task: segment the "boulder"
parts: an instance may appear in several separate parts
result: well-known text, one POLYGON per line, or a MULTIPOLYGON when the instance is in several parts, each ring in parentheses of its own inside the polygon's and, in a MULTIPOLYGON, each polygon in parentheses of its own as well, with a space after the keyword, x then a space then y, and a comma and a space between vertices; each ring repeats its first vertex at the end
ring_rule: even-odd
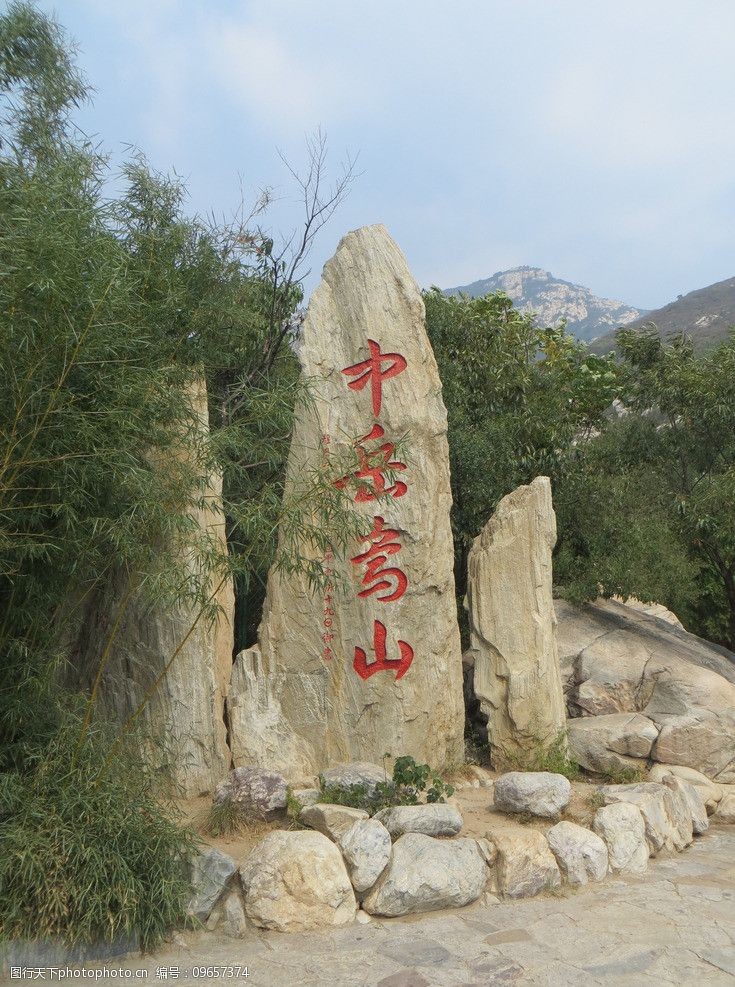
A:
POLYGON ((240 938, 246 933, 247 923, 241 896, 237 889, 233 889, 226 894, 212 912, 207 923, 207 929, 211 931, 216 929, 223 934, 232 938, 240 938))
POLYGON ((320 773, 325 786, 349 787, 359 785, 364 787, 370 795, 375 791, 377 784, 386 782, 388 778, 385 768, 377 764, 365 761, 339 764, 320 773))
POLYGON ((487 866, 474 840, 462 838, 451 840, 441 840, 418 833, 407 833, 399 838, 394 845, 391 860, 383 875, 363 900, 363 909, 370 914, 390 917, 449 908, 462 907, 478 899, 484 890, 488 875, 487 866))
POLYGON ((681 805, 680 796, 675 797, 671 790, 663 784, 649 783, 603 786, 598 789, 607 804, 625 802, 635 805, 640 811, 644 819, 646 839, 652 856, 663 849, 670 850, 681 850, 692 842, 692 826, 688 806, 681 805))
POLYGON ((605 842, 596 834, 588 829, 568 821, 561 821, 551 828, 546 834, 547 841, 560 869, 562 875, 570 885, 581 885, 593 881, 600 881, 606 876, 608 869, 608 851, 605 842))
POLYGON ((626 769, 642 771, 646 768, 648 756, 659 732, 653 721, 638 713, 617 713, 577 718, 568 721, 568 740, 570 753, 573 759, 588 771, 602 773, 626 769))
POLYGON ((210 848, 194 857, 192 864, 192 883, 193 893, 187 909, 188 913, 201 922, 206 922, 217 904, 234 882, 237 869, 237 864, 233 859, 215 848, 210 848))
POLYGON ((713 816, 713 821, 720 823, 726 823, 730 824, 735 823, 735 794, 728 794, 723 796, 713 816))
POLYGON ((569 803, 571 796, 571 784, 564 775, 548 772, 527 772, 515 771, 504 774, 496 780, 493 791, 495 809, 506 813, 520 813, 527 812, 537 816, 551 818, 558 816, 569 803))
POLYGON ((499 765, 525 757, 556 741, 565 729, 565 709, 555 637, 556 621, 552 596, 552 550, 556 541, 556 521, 552 505, 550 480, 539 476, 530 485, 522 486, 504 498, 473 544, 469 555, 467 604, 471 639, 470 652, 474 662, 474 689, 486 722, 493 756, 499 765))
POLYGON ((614 872, 638 874, 644 873, 648 867, 649 852, 643 815, 637 806, 628 802, 618 802, 602 807, 596 812, 593 823, 593 831, 601 837, 607 846, 610 869, 614 872))
POLYGON ((705 804, 708 814, 712 814, 723 795, 722 786, 712 781, 700 772, 688 767, 680 765, 670 765, 654 764, 648 773, 649 781, 662 783, 667 776, 672 775, 690 783, 697 789, 705 804))
POLYGON ((242 815, 270 819, 287 807, 287 786, 286 779, 278 773, 250 766, 233 769, 226 779, 217 786, 214 797, 214 804, 229 802, 237 804, 242 815))
POLYGON ((343 925, 354 921, 357 906, 352 885, 339 849, 324 835, 314 831, 273 831, 254 847, 240 870, 245 896, 245 911, 248 918, 260 928, 288 932, 343 925))
MULTIPOLYGON (((663 778, 663 782, 673 793, 684 801, 694 835, 700 835, 708 830, 709 824, 706 806, 702 795, 699 789, 689 782, 672 774, 668 774, 663 778)), ((682 822, 682 831, 686 833, 687 822, 682 822)))
POLYGON ((659 732, 648 756, 653 761, 692 768, 713 780, 726 783, 735 780, 735 655, 667 622, 609 599, 578 608, 557 600, 558 634, 561 664, 570 716, 596 717, 624 713, 641 713, 654 723, 659 732))
MULTIPOLYGON (((247 760, 286 771, 294 751, 312 772, 361 757, 378 762, 386 751, 407 752, 440 770, 455 767, 463 757, 463 708, 462 665, 453 575, 454 555, 449 515, 451 504, 446 414, 437 367, 427 335, 423 298, 403 255, 383 226, 370 226, 348 233, 324 268, 321 281, 312 294, 297 348, 304 379, 310 381, 310 399, 298 407, 287 466, 284 497, 290 501, 308 496, 316 470, 327 470, 364 520, 364 533, 343 552, 327 553, 327 582, 319 589, 306 567, 292 573, 276 566, 270 570, 259 636, 261 658, 257 706, 233 684, 229 701, 243 708, 233 731, 233 746, 247 751, 247 760), (405 458, 395 445, 405 436, 410 436, 405 458), (249 715, 255 720, 254 740, 250 740, 249 715), (376 491, 389 495, 377 501, 376 491)), ((304 557, 320 563, 325 558, 306 534, 300 547, 304 557)))
POLYGON ((462 830, 463 818, 455 806, 444 803, 434 803, 411 806, 399 806, 386 808, 376 813, 374 818, 380 820, 394 839, 406 833, 421 833, 425 835, 450 837, 455 836, 462 830))
POLYGON ((315 788, 296 788, 291 791, 292 798, 297 801, 302 808, 317 803, 321 795, 320 790, 315 788))
POLYGON ((390 833, 380 821, 374 818, 354 822, 352 826, 341 835, 338 842, 347 866, 354 890, 359 896, 369 890, 377 881, 390 861, 392 845, 390 833))
POLYGON ((555 858, 543 833, 529 828, 496 831, 491 834, 491 840, 497 848, 496 873, 498 890, 504 895, 511 898, 522 898, 534 896, 540 892, 561 885, 560 871, 555 858))
POLYGON ((335 842, 358 820, 366 820, 370 817, 366 811, 347 806, 322 803, 315 803, 304 808, 299 815, 299 822, 322 833, 335 842))

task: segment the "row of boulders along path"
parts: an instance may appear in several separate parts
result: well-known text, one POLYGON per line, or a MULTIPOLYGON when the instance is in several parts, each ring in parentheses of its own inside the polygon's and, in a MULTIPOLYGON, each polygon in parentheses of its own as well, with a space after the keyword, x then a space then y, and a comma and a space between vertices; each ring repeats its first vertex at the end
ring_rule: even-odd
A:
MULTIPOLYGON (((659 771, 654 781, 633 784, 588 786, 595 808, 590 828, 563 817, 572 797, 572 786, 564 775, 547 772, 508 772, 493 780, 482 768, 474 771, 487 796, 489 826, 484 838, 462 836, 463 818, 456 804, 444 803, 393 806, 370 813, 349 806, 321 803, 317 788, 293 792, 302 806, 296 828, 273 829, 240 861, 211 846, 195 862, 190 914, 208 927, 238 937, 250 927, 287 932, 300 931, 465 906, 481 899, 486 905, 503 898, 526 898, 567 885, 576 886, 604 880, 608 874, 643 874, 650 858, 660 853, 682 851, 709 828, 709 815, 722 822, 735 822, 735 786, 718 785, 701 776, 659 771), (512 824, 492 827, 500 812, 512 824)), ((215 802, 233 801, 243 816, 279 820, 288 828, 286 778, 276 773, 248 767, 235 769, 215 793, 215 802)), ((382 768, 367 762, 332 768, 321 776, 328 785, 362 785, 370 792, 385 776, 382 768)))

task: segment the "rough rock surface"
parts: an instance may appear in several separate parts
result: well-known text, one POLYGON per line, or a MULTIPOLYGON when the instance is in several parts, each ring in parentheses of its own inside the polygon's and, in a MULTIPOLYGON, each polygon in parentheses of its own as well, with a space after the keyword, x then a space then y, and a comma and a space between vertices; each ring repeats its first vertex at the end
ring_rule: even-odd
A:
POLYGON ((237 871, 237 864, 233 859, 215 848, 210 848, 195 857, 192 864, 192 882, 193 894, 187 910, 192 915, 200 921, 206 921, 219 901, 230 886, 237 871))
POLYGON ((595 815, 593 826, 594 832, 601 837, 607 846, 610 869, 614 872, 640 874, 645 872, 648 867, 649 850, 646 838, 646 829, 643 815, 638 807, 628 802, 617 802, 600 808, 595 815))
POLYGON ((237 804, 243 816, 254 816, 266 819, 273 818, 277 813, 286 808, 287 802, 287 786, 286 779, 278 773, 251 766, 242 766, 231 771, 226 779, 217 786, 214 797, 215 804, 221 804, 228 801, 237 804))
POLYGON ((496 780, 493 791, 495 809, 503 812, 514 813, 528 812, 537 816, 551 818, 558 816, 569 803, 571 796, 571 784, 565 776, 549 772, 510 772, 501 776, 496 780))
POLYGON ((399 838, 394 845, 390 863, 382 876, 363 901, 364 910, 373 915, 396 916, 447 908, 461 907, 478 899, 484 890, 488 875, 487 866, 474 840, 462 838, 450 840, 441 840, 418 833, 407 833, 399 838))
POLYGON ((624 802, 635 805, 640 811, 644 819, 646 839, 652 856, 663 849, 680 851, 692 842, 692 825, 688 807, 683 807, 678 797, 666 785, 653 783, 641 783, 637 784, 601 786, 599 791, 608 805, 617 802, 624 802))
POLYGON ((342 787, 349 787, 357 785, 364 786, 369 793, 375 792, 376 785, 387 781, 386 770, 380 765, 366 761, 358 761, 334 766, 321 772, 325 785, 336 785, 342 787))
POLYGON ((664 784, 685 801, 692 828, 693 835, 701 835, 709 829, 709 821, 705 801, 700 791, 692 784, 684 779, 668 773, 663 779, 664 784))
POLYGON ((320 927, 344 925, 354 920, 357 905, 352 887, 340 850, 325 836, 319 832, 305 831, 273 831, 254 847, 240 871, 245 897, 245 911, 249 919, 259 927, 279 931, 303 931, 320 927))
POLYGON ((550 480, 539 476, 530 485, 520 487, 504 498, 474 543, 469 555, 467 600, 471 635, 470 653, 474 659, 474 689, 484 715, 488 716, 488 734, 493 752, 499 763, 555 741, 565 727, 565 710, 555 637, 555 616, 552 595, 552 552, 556 539, 556 521, 552 505, 550 480))
POLYGON ((647 717, 637 713, 615 713, 610 714, 569 719, 567 725, 569 749, 573 759, 587 770, 602 773, 613 770, 626 768, 644 770, 653 745, 658 737, 659 731, 655 724, 647 717))
POLYGON ((709 814, 715 811, 716 807, 723 795, 722 786, 717 783, 713 782, 700 772, 688 767, 679 765, 672 765, 654 764, 649 773, 649 781, 662 783, 670 774, 687 782, 696 788, 703 800, 709 814))
POLYGON ((713 821, 720 823, 735 823, 735 794, 728 794, 723 796, 713 816, 713 821))
POLYGON ((382 822, 393 838, 411 832, 434 836, 448 837, 455 836, 462 830, 463 820, 457 808, 449 804, 434 803, 411 806, 390 807, 377 812, 374 817, 382 822))
POLYGON ((570 885, 581 885, 589 882, 602 880, 608 872, 608 852, 606 844, 598 835, 588 829, 568 821, 561 821, 550 829, 545 835, 562 874, 570 885))
POLYGON ((243 936, 247 928, 247 923, 242 898, 237 889, 231 889, 213 910, 207 923, 207 928, 211 931, 215 929, 228 937, 237 938, 243 936))
POLYGON ((649 755, 654 762, 690 767, 721 783, 735 780, 735 656, 660 619, 608 599, 578 609, 563 601, 557 601, 559 653, 570 715, 593 716, 621 713, 643 713, 660 731, 649 755))
MULTIPOLYGON (((223 712, 233 653, 234 591, 230 580, 225 579, 213 597, 220 608, 216 621, 197 620, 199 607, 191 604, 169 609, 136 594, 123 605, 130 582, 116 573, 79 611, 82 615, 80 637, 72 649, 77 666, 74 686, 87 688, 96 673, 100 655, 100 642, 109 640, 113 616, 123 607, 121 620, 112 642, 99 693, 99 703, 111 720, 124 721, 137 709, 177 649, 177 655, 143 709, 140 719, 153 738, 151 753, 155 759, 160 755, 182 796, 191 797, 212 792, 231 766, 223 712)), ((206 506, 192 506, 193 529, 190 543, 176 547, 183 572, 196 572, 204 541, 224 555, 227 551, 221 495, 222 476, 212 473, 205 488, 192 494, 206 506)), ((209 430, 206 386, 201 378, 190 386, 191 407, 201 430, 193 445, 201 446, 209 430)), ((206 468, 194 447, 184 446, 171 455, 204 473, 206 468)), ((156 468, 171 468, 158 454, 150 456, 156 468)))
POLYGON ((530 829, 518 830, 497 831, 491 834, 491 839, 497 849, 496 869, 498 890, 507 897, 516 898, 532 897, 543 890, 558 886, 561 882, 560 872, 555 858, 543 833, 530 829))
POLYGON ((315 803, 304 808, 299 815, 299 822, 322 833, 337 843, 340 837, 358 820, 366 820, 370 817, 366 811, 352 807, 325 803, 315 803))
POLYGON ((360 896, 374 885, 390 861, 392 845, 389 832, 379 820, 374 818, 365 820, 358 820, 340 837, 338 842, 343 854, 355 892, 360 896))
POLYGON ((285 770, 298 749, 303 766, 315 770, 360 756, 379 761, 386 750, 406 752, 438 769, 457 765, 463 754, 462 666, 454 590, 446 411, 436 364, 426 333, 423 300, 401 252, 383 226, 368 226, 345 235, 310 300, 299 346, 303 374, 312 380, 313 401, 297 416, 287 470, 286 498, 300 497, 307 479, 326 453, 337 482, 356 473, 355 460, 373 465, 374 489, 383 483, 390 498, 377 502, 366 484, 355 507, 365 516, 365 538, 333 563, 343 581, 335 581, 333 604, 325 609, 324 594, 314 592, 306 576, 271 570, 259 636, 261 653, 257 673, 245 669, 258 686, 243 697, 241 682, 233 679, 229 702, 239 709, 233 742, 243 760, 285 770), (396 531, 400 551, 384 557, 385 580, 370 579, 364 563, 355 561, 379 542, 369 534, 384 523, 383 531, 396 531), (391 444, 406 436, 406 459, 392 459, 391 444), (386 461, 397 462, 398 482, 377 468, 386 461), (408 582, 400 596, 401 578, 392 570, 399 569, 408 582))

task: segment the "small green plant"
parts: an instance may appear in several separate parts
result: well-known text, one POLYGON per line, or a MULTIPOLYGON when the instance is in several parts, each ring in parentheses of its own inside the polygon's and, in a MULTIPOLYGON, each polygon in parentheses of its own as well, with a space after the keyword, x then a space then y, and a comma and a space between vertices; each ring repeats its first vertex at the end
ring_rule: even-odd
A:
POLYGON ((616 765, 612 765, 607 769, 600 773, 604 780, 611 784, 630 784, 639 783, 645 781, 645 774, 643 770, 634 766, 616 765))
POLYGON ((541 745, 521 756, 509 757, 510 766, 515 770, 540 771, 562 774, 570 780, 579 780, 581 776, 581 770, 579 764, 572 760, 569 755, 566 732, 561 730, 552 743, 545 745, 541 745))
POLYGON ((207 812, 203 827, 206 833, 214 837, 226 836, 241 832, 246 828, 246 824, 241 814, 238 804, 229 799, 219 803, 213 803, 207 812))
MULTIPOLYGON (((378 782, 372 789, 363 784, 346 785, 326 784, 324 778, 320 775, 320 802, 344 805, 362 809, 372 814, 383 808, 399 805, 417 805, 424 792, 426 801, 432 803, 443 802, 454 793, 454 788, 432 773, 430 767, 425 764, 418 764, 411 756, 400 756, 394 763, 392 779, 384 782, 378 782)), ((386 754, 384 760, 391 755, 386 754)))
POLYGON ((586 800, 587 804, 593 811, 603 807, 605 804, 605 797, 599 790, 595 790, 588 795, 586 800))
POLYGON ((301 829, 305 828, 299 820, 300 814, 304 808, 303 803, 296 796, 290 786, 288 786, 286 797, 286 812, 290 822, 289 829, 301 829))

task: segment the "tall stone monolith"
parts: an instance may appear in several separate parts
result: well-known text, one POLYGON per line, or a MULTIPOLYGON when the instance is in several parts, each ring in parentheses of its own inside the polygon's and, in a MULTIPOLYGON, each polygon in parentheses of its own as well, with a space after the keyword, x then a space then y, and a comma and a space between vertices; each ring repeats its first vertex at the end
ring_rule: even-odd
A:
POLYGON ((462 669, 454 589, 446 412, 436 364, 427 335, 423 299, 401 252, 382 225, 351 232, 342 239, 310 301, 299 349, 304 376, 311 381, 312 401, 297 417, 288 464, 286 498, 299 490, 319 464, 352 461, 352 478, 336 477, 364 519, 363 531, 343 556, 336 550, 327 567, 335 570, 334 581, 315 591, 303 575, 271 570, 258 648, 243 652, 236 661, 227 702, 234 762, 262 764, 291 773, 313 774, 336 763, 408 754, 439 768, 461 761, 463 737, 462 669))
POLYGON ((552 504, 551 485, 547 477, 537 477, 530 485, 522 486, 501 500, 496 510, 474 542, 469 555, 467 605, 469 610, 475 693, 488 720, 488 735, 493 763, 500 768, 512 760, 522 764, 529 755, 555 741, 565 728, 565 708, 556 641, 556 622, 552 593, 552 551, 556 541, 556 520, 552 504))

